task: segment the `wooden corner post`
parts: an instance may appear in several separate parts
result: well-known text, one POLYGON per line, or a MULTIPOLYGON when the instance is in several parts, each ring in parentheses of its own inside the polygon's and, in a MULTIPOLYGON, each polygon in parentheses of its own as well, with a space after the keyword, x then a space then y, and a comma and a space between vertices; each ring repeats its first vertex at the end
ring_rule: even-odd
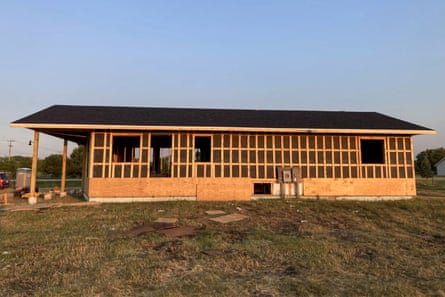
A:
POLYGON ((61 193, 63 193, 65 192, 66 178, 66 174, 67 156, 67 144, 68 144, 67 140, 64 140, 63 152, 62 167, 61 186, 61 190, 60 188, 61 193))
POLYGON ((37 171, 38 157, 39 137, 39 132, 34 130, 33 154, 32 163, 31 179, 30 190, 31 197, 35 197, 36 193, 36 183, 37 171))

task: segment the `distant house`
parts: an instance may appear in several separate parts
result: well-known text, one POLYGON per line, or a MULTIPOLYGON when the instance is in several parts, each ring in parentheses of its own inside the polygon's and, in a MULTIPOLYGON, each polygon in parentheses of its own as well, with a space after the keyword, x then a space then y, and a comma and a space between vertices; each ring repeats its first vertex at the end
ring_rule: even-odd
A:
POLYGON ((434 165, 436 167, 437 171, 437 176, 445 176, 445 158, 442 158, 441 160, 434 165))
POLYGON ((413 135, 435 133, 434 130, 374 112, 253 110, 122 107, 55 105, 11 123, 12 127, 28 128, 35 131, 34 160, 37 156, 39 132, 65 139, 86 146, 82 190, 89 201, 150 201, 172 199, 207 200, 247 200, 266 197, 324 197, 340 199, 365 199, 408 198, 416 195, 413 150, 413 135))

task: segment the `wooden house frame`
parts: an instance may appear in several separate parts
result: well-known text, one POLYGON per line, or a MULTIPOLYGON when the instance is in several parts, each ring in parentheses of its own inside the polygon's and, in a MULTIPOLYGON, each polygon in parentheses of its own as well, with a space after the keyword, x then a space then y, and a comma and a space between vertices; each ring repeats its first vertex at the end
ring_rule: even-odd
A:
POLYGON ((56 105, 14 122, 10 126, 33 129, 35 133, 34 147, 36 160, 39 131, 64 139, 64 160, 66 160, 66 141, 70 140, 85 146, 84 175, 82 189, 89 201, 149 201, 175 199, 204 200, 246 200, 269 197, 316 197, 342 199, 386 199, 409 198, 416 195, 413 151, 413 136, 420 134, 434 134, 433 130, 377 113, 365 112, 285 111, 263 110, 191 109, 84 106, 64 106, 56 105))

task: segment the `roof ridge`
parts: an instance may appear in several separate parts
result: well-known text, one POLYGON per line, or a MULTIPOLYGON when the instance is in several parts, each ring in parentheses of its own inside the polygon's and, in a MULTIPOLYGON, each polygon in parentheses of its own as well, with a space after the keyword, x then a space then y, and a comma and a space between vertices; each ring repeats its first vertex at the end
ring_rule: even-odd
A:
POLYGON ((256 108, 229 108, 207 107, 179 107, 157 106, 136 106, 102 105, 87 105, 65 104, 54 104, 43 110, 55 107, 62 107, 85 108, 113 108, 136 109, 161 109, 168 110, 166 109, 175 110, 191 110, 214 111, 250 111, 273 112, 309 112, 332 113, 373 113, 382 114, 374 111, 367 111, 345 110, 330 110, 308 109, 278 109, 256 108))

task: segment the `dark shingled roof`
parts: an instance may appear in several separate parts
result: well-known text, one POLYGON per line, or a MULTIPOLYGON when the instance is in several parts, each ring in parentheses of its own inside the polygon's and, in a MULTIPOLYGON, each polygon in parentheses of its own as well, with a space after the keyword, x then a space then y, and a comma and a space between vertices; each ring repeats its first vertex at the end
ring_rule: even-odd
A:
POLYGON ((433 131, 431 129, 374 112, 315 111, 258 110, 214 109, 174 108, 117 107, 103 106, 87 106, 55 105, 13 122, 12 124, 34 124, 73 125, 90 125, 155 126, 204 127, 256 128, 311 129, 342 129, 365 130, 382 130, 433 131))

